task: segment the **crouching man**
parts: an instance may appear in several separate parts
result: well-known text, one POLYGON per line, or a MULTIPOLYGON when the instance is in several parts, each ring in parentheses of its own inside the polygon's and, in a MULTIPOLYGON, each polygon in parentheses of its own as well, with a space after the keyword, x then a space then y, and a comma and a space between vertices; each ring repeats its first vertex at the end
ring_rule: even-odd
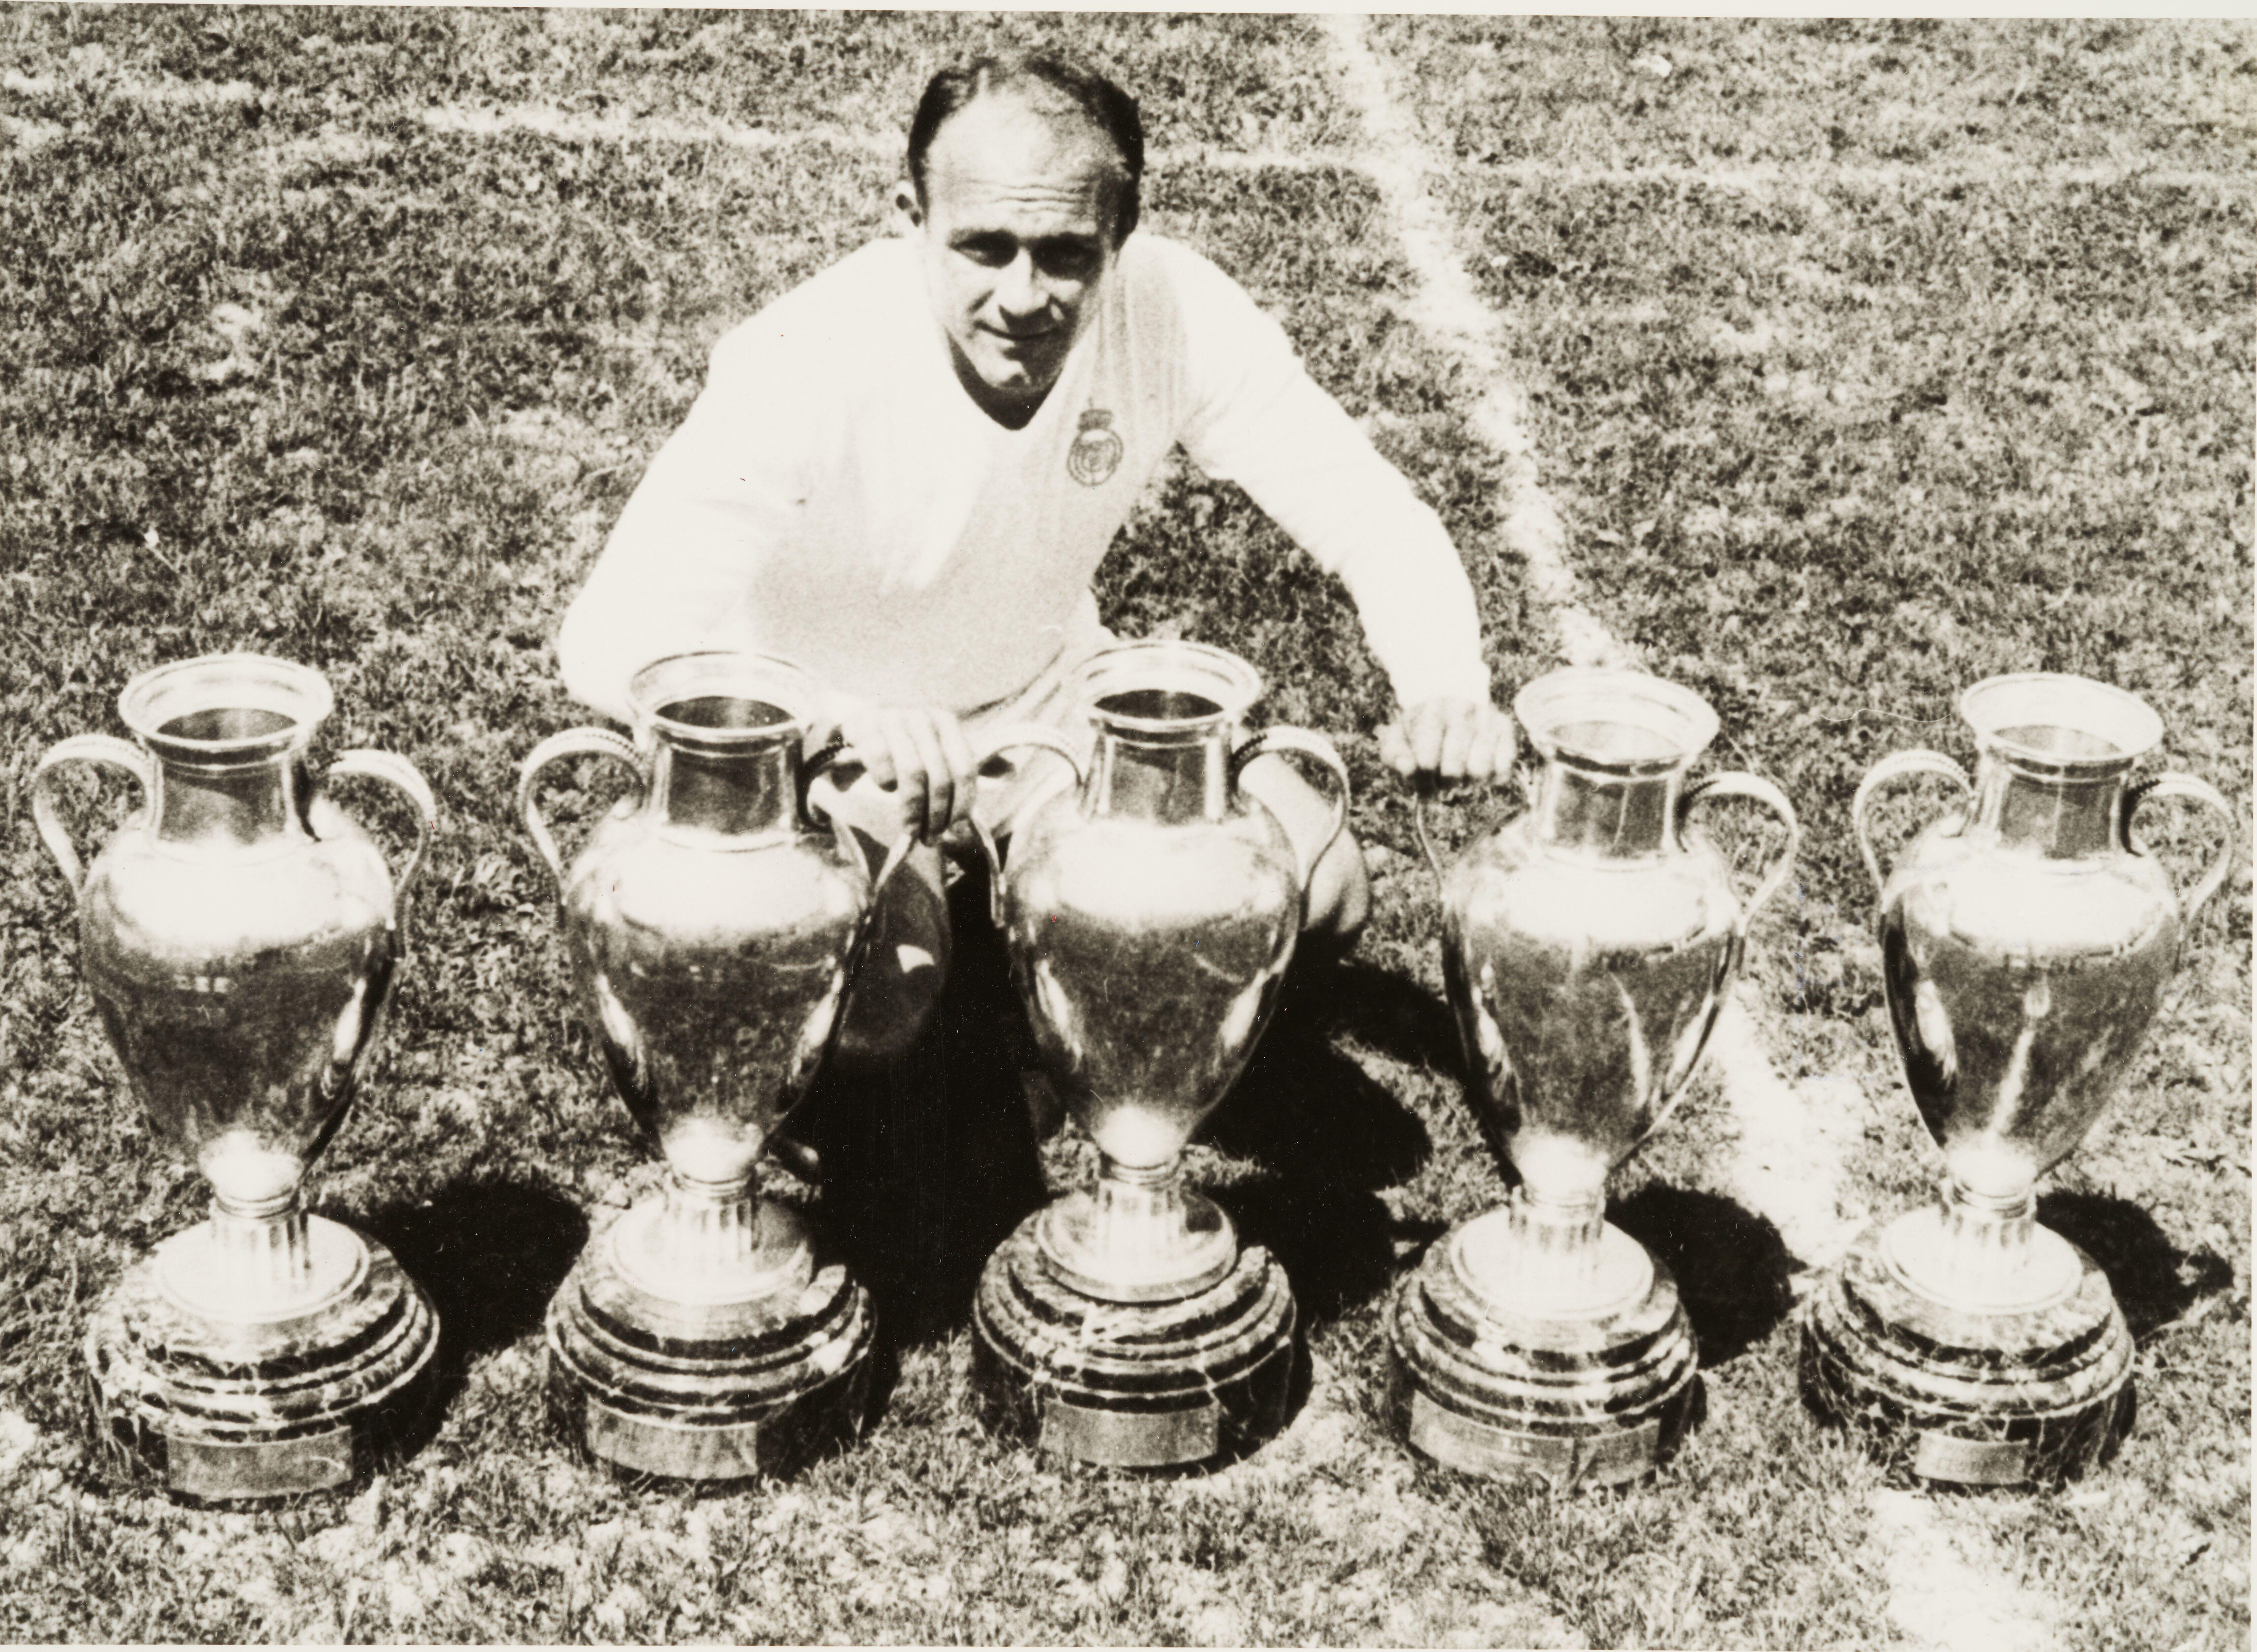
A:
MULTIPOLYGON (((922 840, 883 911, 833 1067, 867 1071, 902 1054, 930 1017, 952 952, 938 840, 974 812, 999 832, 1051 775, 1038 754, 1002 783, 978 778, 973 754, 987 730, 1029 720, 1066 724, 1072 672, 1107 642, 1090 588, 1094 571, 1148 482, 1176 444, 1209 475, 1235 481, 1348 589, 1400 707, 1380 734, 1383 757, 1403 774, 1489 776, 1511 758, 1511 722, 1492 705, 1469 582, 1439 520, 1301 367, 1284 333, 1232 280, 1190 248, 1137 230, 1144 141, 1135 102, 1102 75, 1050 56, 976 60, 934 76, 912 118, 891 236, 871 243, 765 308, 719 342, 703 394, 650 466, 565 620, 558 648, 567 686, 589 705, 626 721, 628 679, 652 659, 704 647, 761 650, 796 661, 836 696, 831 715, 865 771, 843 798, 845 816, 877 843, 909 832, 922 840)), ((1360 851, 1345 832, 1325 848, 1330 807, 1283 757, 1250 764, 1242 783, 1274 812, 1310 866, 1305 949, 1320 956, 1353 945, 1369 894, 1360 851)))

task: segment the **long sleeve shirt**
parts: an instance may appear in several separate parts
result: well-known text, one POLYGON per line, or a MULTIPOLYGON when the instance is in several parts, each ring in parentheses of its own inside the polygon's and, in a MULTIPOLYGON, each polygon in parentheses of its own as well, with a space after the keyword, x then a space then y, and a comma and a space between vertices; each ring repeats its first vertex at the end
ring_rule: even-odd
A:
POLYGON ((1182 245, 1142 231, 1124 244, 1086 330, 1031 422, 1014 432, 987 418, 959 384, 909 244, 875 241, 775 301, 722 338, 690 415, 653 461, 565 620, 557 647, 567 686, 585 704, 628 721, 627 680, 650 660, 697 648, 742 648, 790 657, 843 698, 977 710, 1018 691, 1095 620, 1092 576, 1143 487, 1176 443, 1210 476, 1235 481, 1352 595, 1370 646, 1405 706, 1434 696, 1489 699, 1475 606, 1462 565, 1440 521, 1300 365, 1281 328, 1213 263, 1182 245))

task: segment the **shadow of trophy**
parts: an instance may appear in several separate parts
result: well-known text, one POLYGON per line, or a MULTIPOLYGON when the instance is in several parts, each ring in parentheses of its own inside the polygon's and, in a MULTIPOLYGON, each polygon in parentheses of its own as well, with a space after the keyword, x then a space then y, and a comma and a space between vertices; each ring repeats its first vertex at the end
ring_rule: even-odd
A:
POLYGON ((2189 925, 2222 883, 2235 856, 2234 813, 2214 788, 2181 774, 2132 782, 2132 769, 2163 735, 2154 711, 2129 692, 2069 675, 2031 673, 1988 679, 1964 691, 1959 705, 1979 750, 1974 781, 1946 755, 1921 749, 1886 756, 1866 775, 1853 802, 1852 822, 1878 890, 1885 990, 1908 1093, 1942 1157, 1940 1199, 1864 1236, 1811 1296, 1801 1344, 1805 1398, 1893 1469, 1926 1480, 1984 1485, 2060 1483, 2104 1459, 2128 1426, 2133 1342, 2106 1276, 2083 1249, 2036 1221, 2034 1184, 2077 1147, 2105 1109, 2162 1001, 2189 925), (2143 803, 2179 796, 2217 813, 2225 840, 2183 899, 2165 865, 2138 849, 2132 824, 2143 803), (1916 774, 1939 774, 1965 790, 1966 802, 1928 825, 1883 875, 1868 815, 1883 789, 1916 774))
POLYGON ((1749 919, 1785 883, 1800 840, 1794 811, 1776 786, 1747 774, 1719 774, 1685 791, 1685 775, 1718 731, 1715 712, 1691 691, 1636 670, 1569 667, 1532 680, 1515 698, 1514 713, 1545 764, 1527 812, 1435 871, 1441 883, 1443 974, 1463 1042, 1468 1095, 1518 1181, 1505 1205, 1445 1234, 1402 1285, 1389 1318, 1395 1365, 1389 1408, 1413 1450, 1449 1467, 1496 1478, 1536 1478, 1560 1489, 1625 1483, 1651 1472, 1696 1417, 1700 1402, 1696 1341, 1674 1280, 1648 1249, 1605 1219, 1607 1180, 1680 1100, 1743 958, 1749 919), (1683 829, 1695 807, 1723 798, 1756 802, 1786 826, 1786 841, 1744 905, 1722 854, 1683 829))
POLYGON ((1106 649, 1079 670, 1072 689, 1093 727, 1094 748, 1072 788, 1053 791, 1022 816, 1006 872, 985 834, 999 925, 1046 1073, 1101 1157, 1099 1178, 1029 1216, 995 1251, 974 1301, 973 1387, 978 1414, 989 1430, 1084 1464, 1145 1470, 1183 1470, 1233 1459, 1282 1428, 1294 1387, 1297 1312, 1285 1272, 1264 1247, 1242 1246, 1231 1219, 1212 1199, 1183 1185, 1182 1151, 1239 1076, 1270 1015, 1304 918, 1307 874, 1278 819, 1238 784, 1245 766, 1269 753, 1292 751, 1325 768, 1337 783, 1328 844, 1345 823, 1348 780, 1338 755, 1318 735, 1283 727, 1237 740, 1236 725, 1262 691, 1253 668, 1222 650, 1188 642, 1143 642, 1106 649))
POLYGON ((428 1299, 383 1245, 306 1209, 301 1188, 308 1166, 345 1119, 360 1063, 379 1031, 403 947, 396 902, 414 879, 437 814, 430 790, 405 758, 371 749, 341 753, 316 783, 304 762, 310 741, 334 705, 329 684, 311 668, 248 654, 203 656, 144 672, 122 691, 118 713, 139 744, 96 734, 64 740, 44 755, 31 780, 37 827, 77 896, 81 969, 117 1057, 159 1135, 195 1162, 214 1194, 209 1219, 164 1241, 95 1307, 86 1344, 96 1413, 128 1468, 146 1464, 173 1495, 198 1502, 258 1501, 347 1486, 414 1439, 428 1406, 437 1326, 428 1299), (107 765, 138 781, 145 805, 82 869, 52 790, 59 769, 72 762, 107 765), (377 847, 328 798, 329 785, 350 775, 379 780, 403 793, 415 813, 416 840, 396 884, 377 847))

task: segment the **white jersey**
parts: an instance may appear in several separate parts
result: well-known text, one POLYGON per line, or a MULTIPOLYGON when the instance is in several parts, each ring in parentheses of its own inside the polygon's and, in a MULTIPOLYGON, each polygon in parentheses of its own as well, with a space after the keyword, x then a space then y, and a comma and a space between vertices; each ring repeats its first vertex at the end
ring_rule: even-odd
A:
POLYGON ((568 687, 587 705, 626 721, 626 681, 649 660, 698 647, 754 649, 793 658, 841 697, 973 711, 1017 693, 1096 621, 1091 578, 1142 491, 1177 443, 1209 475, 1238 482, 1309 554, 1348 585, 1371 646, 1405 706, 1434 696, 1489 699, 1475 604, 1462 566, 1439 520, 1301 367, 1281 329, 1212 263, 1182 245, 1139 231, 1125 242, 1086 330, 1031 422, 1012 432, 984 415, 958 382, 909 242, 875 241, 769 306, 721 339, 693 410, 651 464, 563 626, 558 653, 568 687))

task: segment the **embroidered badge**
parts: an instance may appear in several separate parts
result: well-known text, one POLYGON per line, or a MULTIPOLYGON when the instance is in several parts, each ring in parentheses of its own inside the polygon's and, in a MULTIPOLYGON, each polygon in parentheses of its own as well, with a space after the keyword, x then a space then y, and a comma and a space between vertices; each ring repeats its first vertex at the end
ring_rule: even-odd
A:
POLYGON ((1113 415, 1105 409, 1085 409, 1079 416, 1079 433, 1070 447, 1065 464, 1072 478, 1085 486, 1095 488, 1109 479, 1117 469, 1125 452, 1121 439, 1110 427, 1113 415))

